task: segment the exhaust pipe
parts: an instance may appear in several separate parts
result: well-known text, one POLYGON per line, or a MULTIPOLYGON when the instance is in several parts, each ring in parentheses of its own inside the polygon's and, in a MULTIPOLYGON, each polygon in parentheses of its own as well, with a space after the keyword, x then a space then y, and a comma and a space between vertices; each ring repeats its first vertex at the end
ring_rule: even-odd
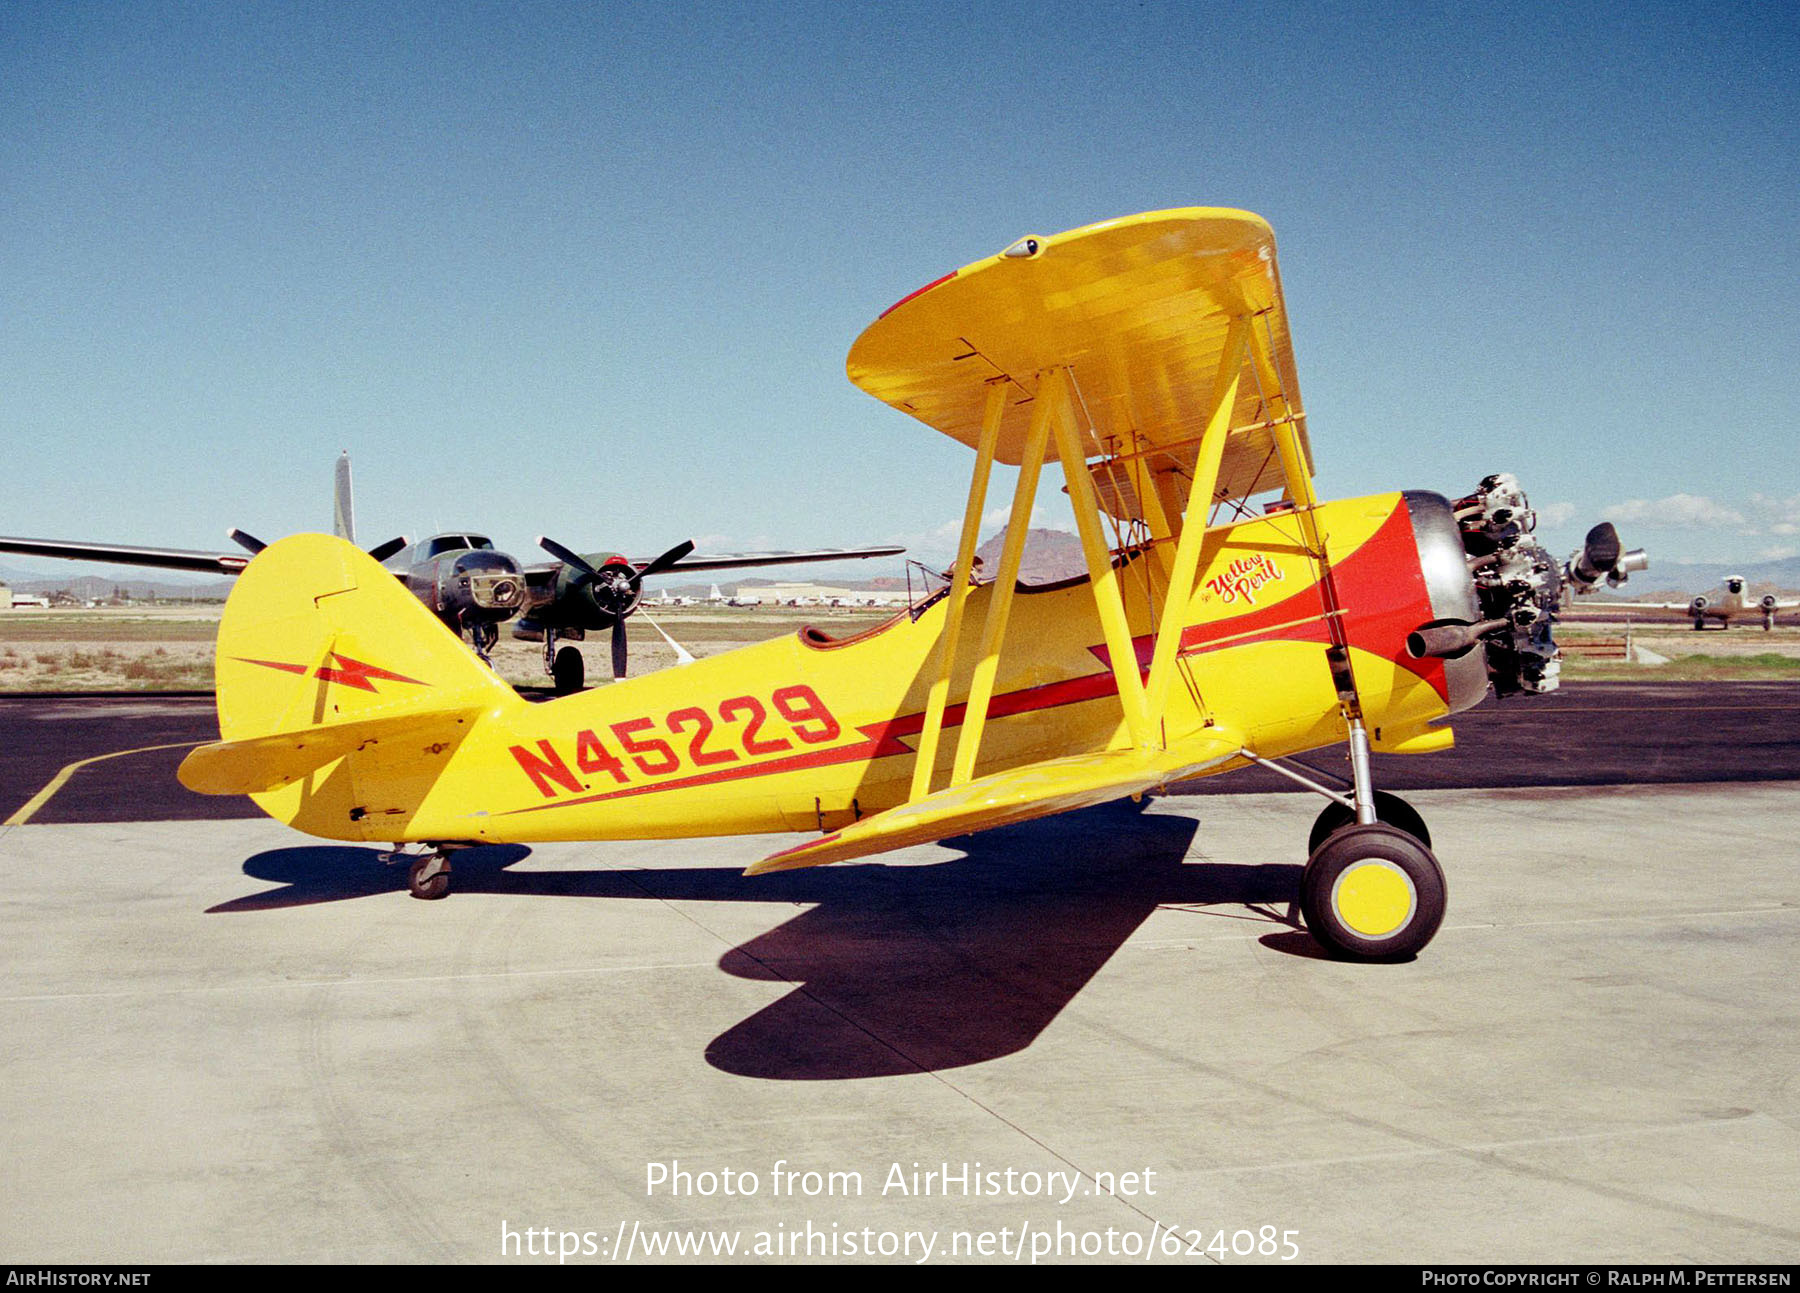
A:
POLYGON ((1459 658, 1479 644, 1481 639, 1489 634, 1510 628, 1510 621, 1495 619, 1472 624, 1461 621, 1449 621, 1429 623, 1421 626, 1408 635, 1405 644, 1408 654, 1415 659, 1431 658, 1448 659, 1459 658))

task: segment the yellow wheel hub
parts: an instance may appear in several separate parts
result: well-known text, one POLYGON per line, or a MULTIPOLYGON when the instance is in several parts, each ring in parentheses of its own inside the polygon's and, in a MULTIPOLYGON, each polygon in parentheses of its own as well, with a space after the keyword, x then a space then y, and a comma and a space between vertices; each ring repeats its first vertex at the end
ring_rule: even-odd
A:
POLYGON ((1415 890, 1410 878, 1397 866, 1384 860, 1371 858, 1356 862, 1342 872, 1333 886, 1332 906, 1340 920, 1353 932, 1365 938, 1378 939, 1389 937, 1404 928, 1412 918, 1417 902, 1415 890))

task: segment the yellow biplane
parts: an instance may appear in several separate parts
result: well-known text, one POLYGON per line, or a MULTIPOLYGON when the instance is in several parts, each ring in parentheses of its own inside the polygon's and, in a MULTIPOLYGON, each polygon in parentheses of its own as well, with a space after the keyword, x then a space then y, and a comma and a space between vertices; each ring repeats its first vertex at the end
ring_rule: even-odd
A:
POLYGON ((1329 800, 1315 828, 1299 901, 1311 932, 1337 955, 1369 959, 1409 957, 1430 940, 1444 913, 1445 882, 1418 814, 1371 785, 1370 751, 1434 752, 1452 745, 1442 719, 1499 692, 1553 688, 1556 567, 1530 535, 1531 514, 1511 477, 1492 477, 1459 501, 1420 491, 1320 502, 1269 226, 1245 211, 1186 209, 1141 214, 1018 243, 902 298, 855 341, 847 369, 857 386, 975 450, 958 556, 945 588, 877 629, 839 640, 814 629, 538 705, 520 699, 366 554, 333 537, 300 534, 268 546, 239 578, 219 628, 216 674, 221 741, 191 752, 179 774, 197 792, 251 795, 268 814, 318 837, 429 844, 410 870, 414 895, 444 894, 453 850, 488 843, 818 831, 820 837, 764 858, 751 873, 836 862, 1110 801, 1254 764, 1277 770, 1329 800), (1026 530, 1046 462, 1060 465, 1085 557, 1087 576, 1040 588, 1017 584, 1026 530), (1000 565, 991 582, 971 578, 994 463, 1019 467, 1000 565), (1290 756, 1347 742, 1351 777, 1335 788, 1290 756))

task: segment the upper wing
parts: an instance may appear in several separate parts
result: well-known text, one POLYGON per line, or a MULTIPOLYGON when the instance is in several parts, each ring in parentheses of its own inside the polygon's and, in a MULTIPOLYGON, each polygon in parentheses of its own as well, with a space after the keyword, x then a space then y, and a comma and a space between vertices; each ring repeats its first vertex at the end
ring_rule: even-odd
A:
POLYGON ((67 541, 0 537, 0 551, 49 557, 185 570, 216 574, 235 575, 241 572, 251 559, 247 552, 226 553, 67 541))
MULTIPOLYGON (((1277 417, 1295 420, 1309 469, 1311 463, 1270 227, 1254 214, 1226 209, 1190 208, 1125 217, 1042 239, 1024 239, 1000 254, 963 268, 904 299, 864 331, 850 350, 847 375, 860 388, 964 443, 977 445, 989 384, 1003 380, 1011 391, 996 450, 1001 462, 1019 462, 1039 372, 1065 365, 1073 375, 1079 413, 1092 435, 1089 454, 1143 454, 1151 471, 1191 472, 1216 390, 1224 390, 1222 367, 1233 318, 1248 319, 1269 364, 1247 364, 1238 388, 1215 497, 1230 500, 1281 487, 1285 483, 1268 423, 1277 417)), ((1136 515, 1129 485, 1100 479, 1102 499, 1117 515, 1136 515)))
POLYGON ((822 865, 1100 804, 1221 769, 1243 749, 1238 735, 1216 727, 1164 751, 1122 750, 1076 755, 1034 763, 973 780, 865 818, 813 842, 769 856, 749 867, 748 874, 822 865))

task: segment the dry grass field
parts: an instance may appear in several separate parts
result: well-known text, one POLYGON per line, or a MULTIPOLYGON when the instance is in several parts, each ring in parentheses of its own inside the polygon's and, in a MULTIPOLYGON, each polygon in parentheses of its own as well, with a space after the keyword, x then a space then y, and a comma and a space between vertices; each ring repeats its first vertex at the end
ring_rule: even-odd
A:
MULTIPOLYGON (((221 607, 216 606, 10 611, 0 616, 0 692, 209 690, 213 683, 213 649, 221 607)), ((836 636, 846 636, 883 622, 889 613, 812 608, 688 608, 653 610, 648 613, 694 656, 703 657, 815 625, 836 636)), ((493 656, 497 670, 515 685, 548 686, 541 644, 517 641, 504 632, 493 656)), ((672 665, 677 658, 642 612, 631 620, 629 672, 639 674, 672 665)), ((610 678, 610 638, 603 632, 581 644, 591 684, 610 678)))
POLYGON ((1668 663, 1648 664, 1613 659, 1591 658, 1578 653, 1581 645, 1599 640, 1615 641, 1625 636, 1625 625, 1559 624, 1556 639, 1565 646, 1563 678, 1573 680, 1636 681, 1800 681, 1800 627, 1783 625, 1765 633, 1759 623, 1697 632, 1680 623, 1656 622, 1629 627, 1633 647, 1663 657, 1668 663))
MULTIPOLYGON (((213 648, 221 606, 11 611, 0 615, 0 692, 210 690, 213 648)), ((1568 680, 1800 680, 1800 626, 1781 626, 1766 634, 1758 625, 1696 632, 1673 622, 1631 626, 1633 644, 1667 658, 1667 664, 1651 665, 1579 655, 1581 644, 1622 638, 1623 625, 1560 624, 1557 639, 1573 649, 1564 656, 1563 675, 1568 680)), ((706 656, 815 625, 837 636, 847 636, 883 622, 888 613, 817 608, 736 608, 686 607, 652 610, 631 620, 630 672, 635 675, 669 666, 676 658, 652 624, 659 624, 695 656, 706 656)), ((540 644, 516 641, 504 634, 494 655, 498 672, 516 685, 547 686, 540 644)), ((582 645, 591 684, 604 682, 611 672, 608 636, 601 633, 582 645)))

